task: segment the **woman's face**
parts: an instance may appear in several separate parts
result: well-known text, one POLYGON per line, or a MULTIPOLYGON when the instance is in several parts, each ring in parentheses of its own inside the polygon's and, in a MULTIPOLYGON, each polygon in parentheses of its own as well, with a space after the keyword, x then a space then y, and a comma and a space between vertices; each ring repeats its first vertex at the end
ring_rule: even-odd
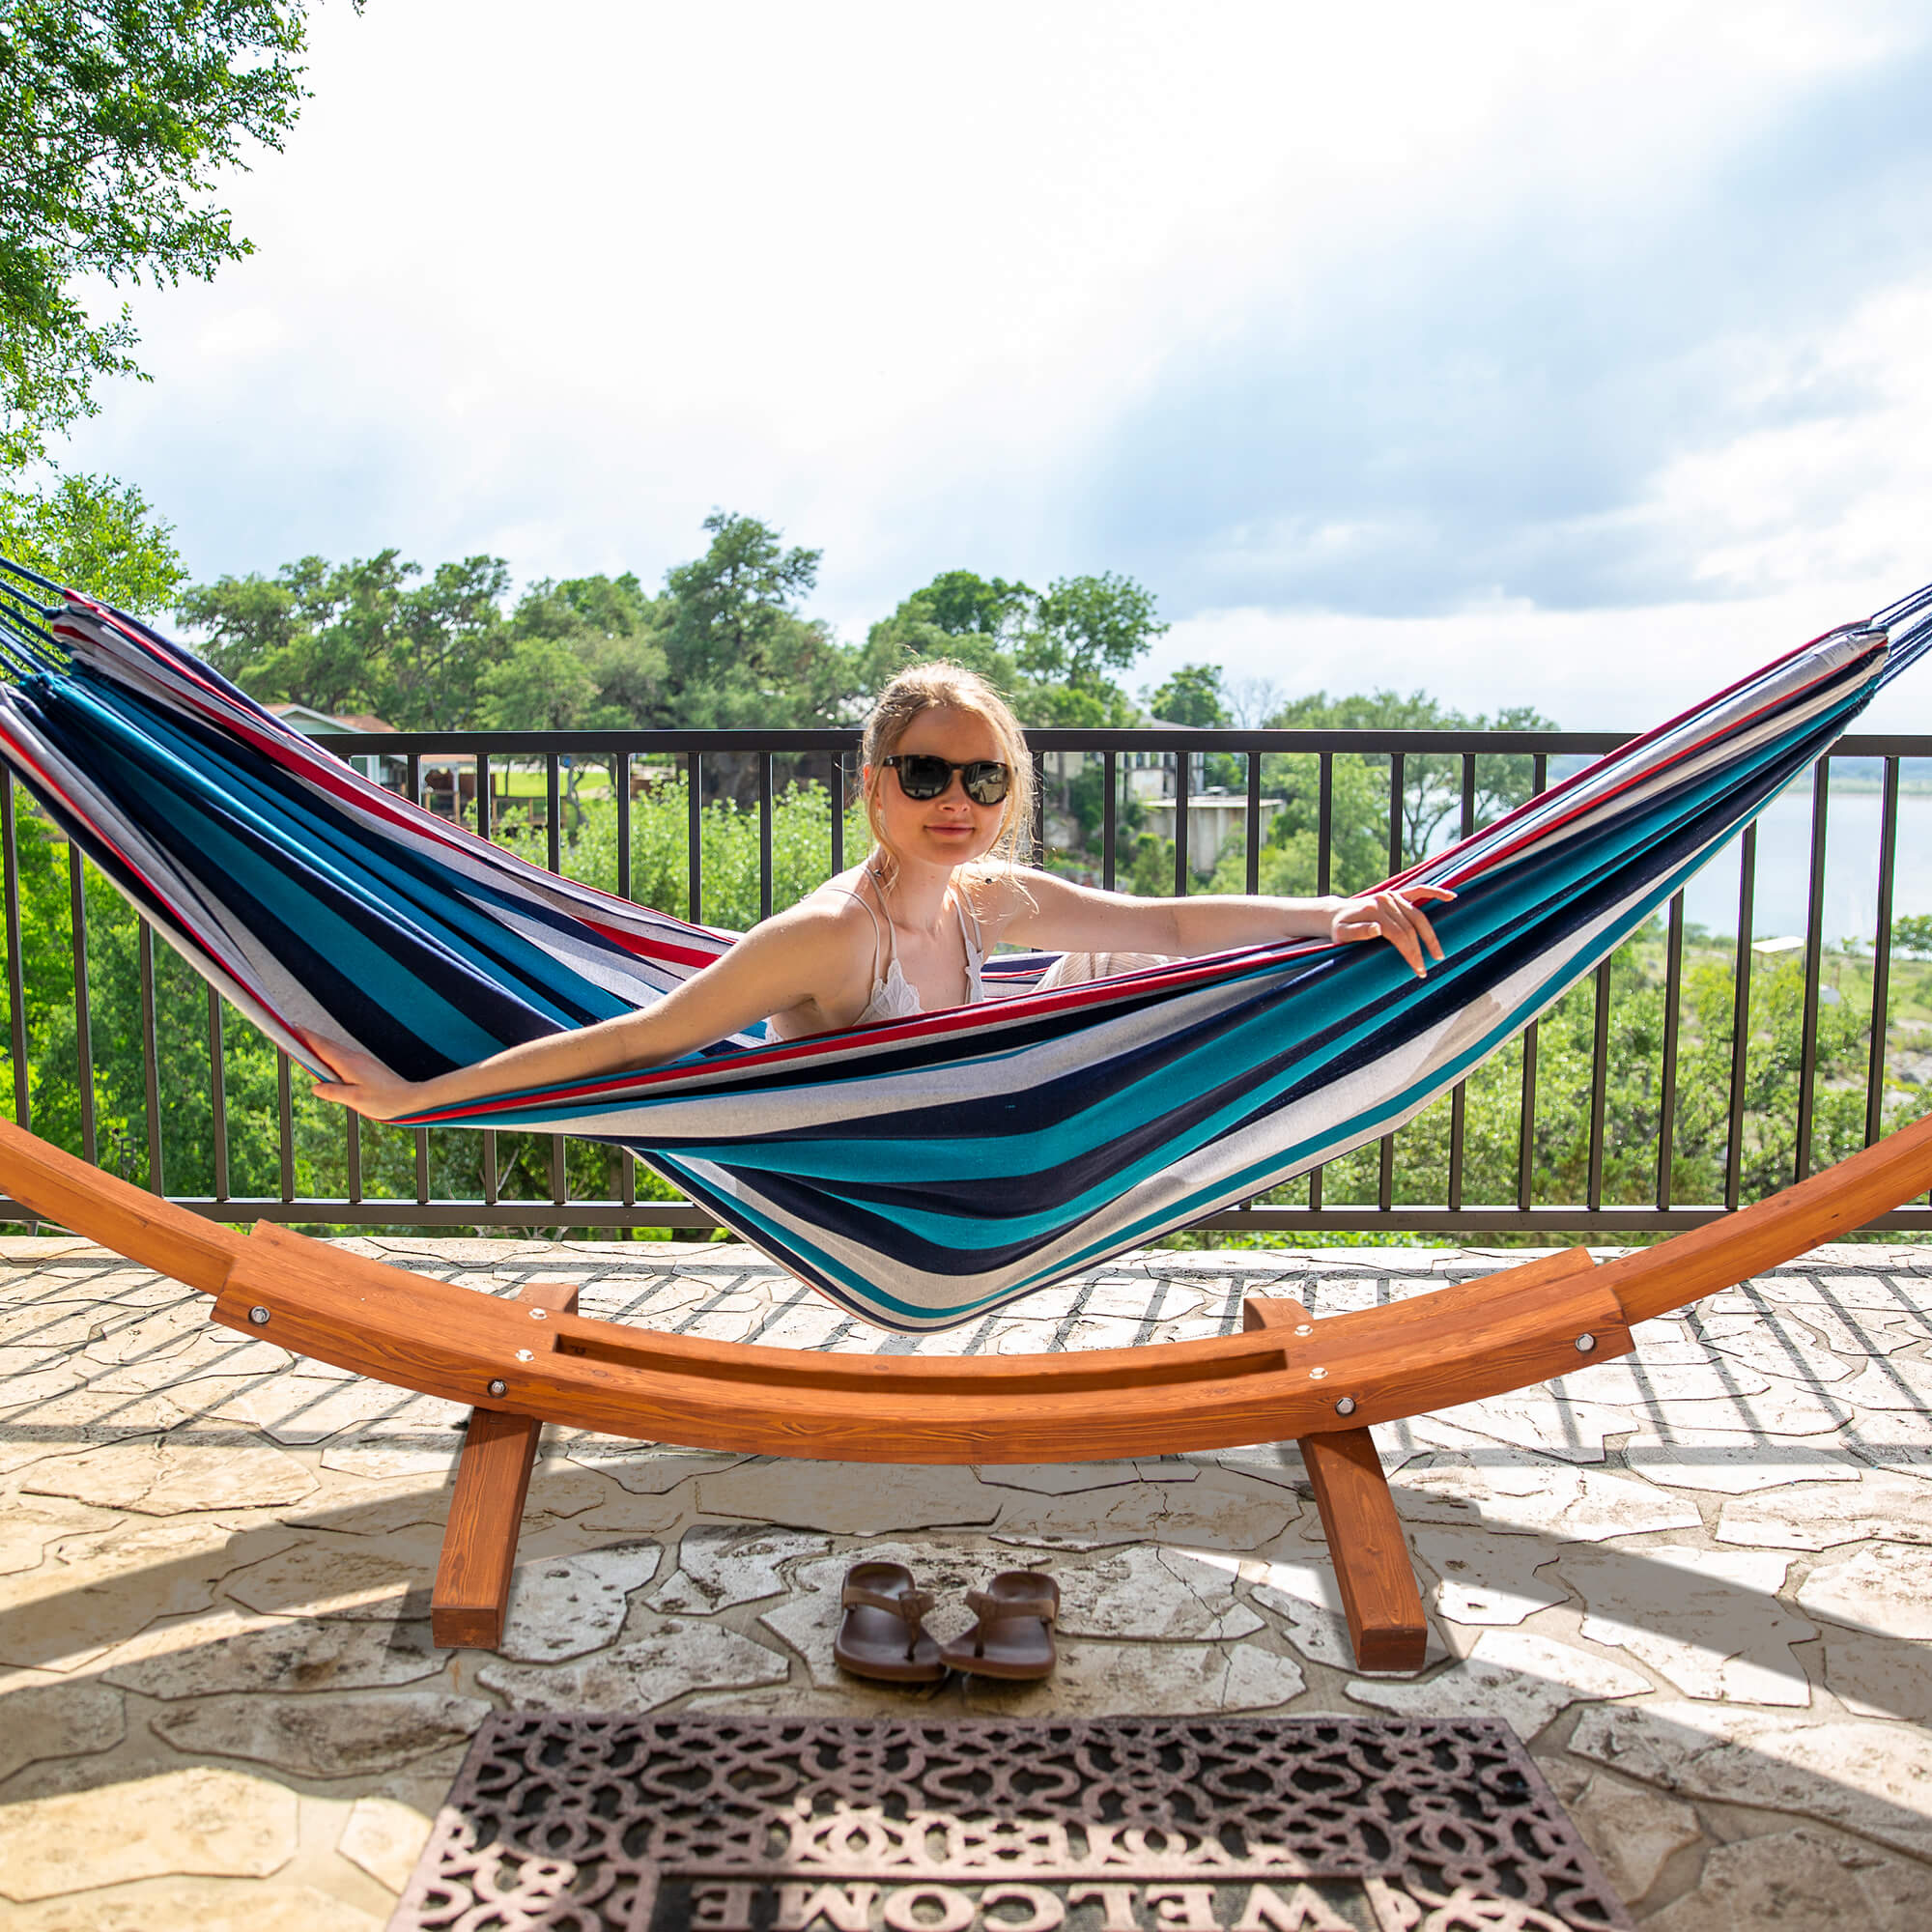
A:
MULTIPOLYGON (((876 781, 877 811, 891 850, 902 860, 951 867, 982 856, 997 841, 1006 805, 979 806, 966 794, 959 772, 952 773, 947 790, 935 799, 920 801, 905 797, 895 769, 867 769, 867 786, 876 781)), ((989 724, 977 714, 947 707, 932 707, 918 714, 891 751, 898 754, 931 754, 960 765, 981 760, 1004 762, 1002 748, 989 724)))

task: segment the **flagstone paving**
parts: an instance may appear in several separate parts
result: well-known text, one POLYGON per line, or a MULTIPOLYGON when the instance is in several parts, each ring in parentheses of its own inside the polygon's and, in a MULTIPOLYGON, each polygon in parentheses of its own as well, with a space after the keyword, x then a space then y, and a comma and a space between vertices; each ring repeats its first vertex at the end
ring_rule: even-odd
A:
MULTIPOLYGON (((552 1430, 533 1482, 501 1654, 436 1650, 428 1598, 463 1413, 209 1325, 206 1299, 81 1241, 0 1239, 0 1927, 27 1932, 367 1932, 384 1922, 476 1723, 493 1708, 987 1715, 1340 1712, 1503 1717, 1518 1730, 1650 1932, 1932 1925, 1932 1249, 1841 1245, 1638 1329, 1636 1354, 1548 1385, 1377 1431, 1433 1611, 1431 1662, 1419 1679, 1368 1679, 1353 1670, 1317 1517, 1293 1445, 1100 1464, 929 1470, 719 1456, 552 1430), (840 1577, 860 1554, 904 1560, 939 1597, 938 1634, 967 1628, 964 1592, 999 1568, 1050 1565, 1065 1592, 1060 1669, 1037 1687, 966 1680, 908 1691, 845 1678, 830 1658, 840 1577)), ((1156 1253, 1118 1263, 987 1321, 921 1341, 878 1338, 737 1245, 367 1239, 346 1245, 497 1294, 533 1280, 577 1282, 585 1314, 769 1345, 931 1354, 1107 1347, 1231 1331, 1246 1293, 1293 1293, 1322 1315, 1398 1298, 1523 1258, 1468 1251, 1339 1250, 1318 1255, 1156 1253)))

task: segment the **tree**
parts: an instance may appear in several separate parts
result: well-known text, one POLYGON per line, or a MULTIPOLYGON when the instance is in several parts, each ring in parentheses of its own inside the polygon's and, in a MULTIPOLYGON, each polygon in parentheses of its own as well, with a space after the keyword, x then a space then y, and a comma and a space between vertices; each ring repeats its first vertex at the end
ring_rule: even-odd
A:
MULTIPOLYGON (((1269 727, 1333 730, 1452 730, 1461 732, 1555 730, 1556 724, 1529 707, 1508 707, 1493 716, 1465 714, 1417 690, 1406 696, 1385 690, 1331 699, 1324 691, 1282 705, 1267 721, 1269 727)), ((1402 849, 1406 860, 1427 852, 1462 804, 1462 759, 1458 753, 1409 753, 1403 761, 1402 849)), ((1530 797, 1534 782, 1534 760, 1528 753, 1479 754, 1473 771, 1475 825, 1481 826, 1530 797)), ((1264 784, 1311 794, 1317 779, 1315 758, 1269 758, 1264 765, 1264 784)), ((1361 753, 1336 757, 1337 772, 1347 757, 1365 757, 1386 770, 1388 754, 1361 753)))
MULTIPOLYGON (((380 668, 375 682, 377 708, 387 721, 405 730, 450 729, 468 723, 475 713, 481 678, 507 649, 501 605, 509 590, 509 574, 504 559, 474 554, 462 561, 440 564, 426 582, 396 595, 385 636, 371 638, 364 655, 380 668)), ((415 564, 399 567, 398 578, 420 574, 415 564)))
POLYGON ((660 635, 667 662, 667 688, 658 722, 706 728, 745 725, 789 726, 841 721, 858 695, 853 655, 838 645, 826 625, 801 616, 796 602, 814 587, 821 551, 783 547, 780 530, 754 518, 716 510, 703 523, 712 539, 705 555, 667 571, 668 619, 660 635))
POLYGON ((503 559, 480 555, 440 565, 425 583, 412 584, 422 570, 390 549, 337 567, 315 555, 282 567, 273 580, 230 577, 184 591, 176 607, 185 624, 203 634, 199 645, 218 668, 265 702, 296 701, 330 714, 375 712, 400 730, 453 729, 473 720, 483 675, 506 654, 509 642, 500 607, 510 582, 503 559))
POLYGON ((1231 723, 1220 667, 1204 664, 1182 665, 1158 687, 1145 694, 1148 707, 1157 721, 1198 728, 1223 728, 1231 723))
POLYGON ((0 553, 63 585, 78 588, 133 614, 153 614, 172 605, 187 575, 173 541, 172 526, 153 513, 139 490, 105 477, 74 473, 37 493, 0 492, 0 553))
POLYGON ((509 631, 513 658, 527 643, 554 644, 567 649, 588 676, 592 691, 570 723, 611 728, 654 724, 665 705, 668 663, 659 635, 664 615, 657 602, 643 593, 638 577, 628 573, 615 579, 605 576, 561 581, 542 580, 528 587, 511 617, 509 631))
POLYGON ((1031 725, 1127 725, 1137 721, 1137 708, 1109 673, 1129 668, 1166 627, 1155 619, 1152 595, 1131 580, 1111 575, 1058 579, 1043 595, 1019 582, 955 570, 944 573, 904 600, 894 613, 873 626, 860 659, 860 688, 874 691, 910 661, 943 656, 981 674, 1008 697, 1021 723, 1031 725))
POLYGON ((95 408, 91 386, 99 376, 140 374, 131 355, 135 336, 126 304, 111 321, 94 321, 77 285, 97 277, 113 287, 144 280, 206 279, 251 247, 208 197, 223 170, 242 165, 248 141, 278 150, 298 110, 304 7, 300 0, 114 0, 114 4, 77 4, 77 0, 11 0, 0 33, 0 473, 44 455, 48 440, 95 408))
POLYGON ((932 623, 941 631, 954 637, 976 636, 1007 641, 1037 606, 1037 595, 1024 582, 983 578, 964 569, 944 572, 919 594, 932 623))
POLYGON ((1156 617, 1154 596, 1132 580, 1111 573, 1055 580, 1038 605, 1034 622, 1021 642, 1018 656, 1021 672, 1037 681, 1063 682, 1076 688, 1096 689, 1107 681, 1107 673, 1128 670, 1168 627, 1156 617))

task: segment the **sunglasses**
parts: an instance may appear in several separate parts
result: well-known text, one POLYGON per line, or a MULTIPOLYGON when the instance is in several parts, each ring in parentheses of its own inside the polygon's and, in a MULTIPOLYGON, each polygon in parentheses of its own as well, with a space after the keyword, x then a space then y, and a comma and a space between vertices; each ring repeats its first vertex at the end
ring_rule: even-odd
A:
POLYGON ((928 801, 942 796, 950 787, 953 773, 960 773, 966 796, 977 805, 991 807, 1002 803, 1008 795, 1011 775, 1008 764, 983 759, 957 764, 933 754, 894 754, 883 759, 883 764, 895 770, 902 794, 912 801, 928 801))

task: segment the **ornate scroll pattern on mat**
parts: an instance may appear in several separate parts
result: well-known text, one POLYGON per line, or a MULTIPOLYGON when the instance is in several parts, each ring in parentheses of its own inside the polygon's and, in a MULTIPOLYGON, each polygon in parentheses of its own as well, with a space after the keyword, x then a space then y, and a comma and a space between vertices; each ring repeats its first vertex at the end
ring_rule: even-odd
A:
POLYGON ((522 1716, 497 1716, 478 1737, 392 1923, 392 1932, 505 1932, 539 1926, 582 1932, 1294 1932, 1300 1927, 1384 1932, 1549 1932, 1633 1923, 1519 1742, 1497 1721, 1324 1719, 955 1721, 522 1716))

